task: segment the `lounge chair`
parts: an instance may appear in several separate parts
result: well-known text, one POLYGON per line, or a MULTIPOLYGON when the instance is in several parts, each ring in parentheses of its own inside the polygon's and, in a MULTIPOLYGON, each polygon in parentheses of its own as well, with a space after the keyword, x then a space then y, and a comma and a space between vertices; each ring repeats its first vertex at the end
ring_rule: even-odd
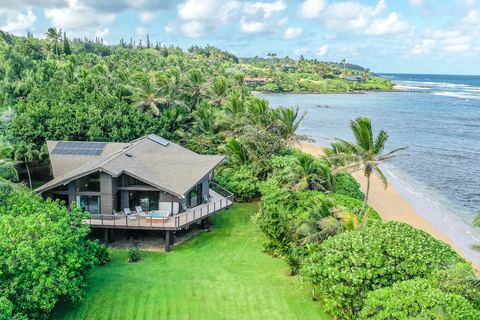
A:
POLYGON ((209 195, 205 194, 207 195, 203 195, 203 199, 204 203, 206 203, 210 201, 210 199, 209 195))
POLYGON ((137 218, 137 214, 135 213, 136 214, 131 213, 130 209, 128 208, 124 208, 124 210, 126 214, 127 215, 129 220, 136 220, 137 218))
POLYGON ((148 216, 147 215, 143 210, 141 207, 142 206, 136 206, 135 209, 136 207, 136 212, 139 216, 144 217, 148 216))

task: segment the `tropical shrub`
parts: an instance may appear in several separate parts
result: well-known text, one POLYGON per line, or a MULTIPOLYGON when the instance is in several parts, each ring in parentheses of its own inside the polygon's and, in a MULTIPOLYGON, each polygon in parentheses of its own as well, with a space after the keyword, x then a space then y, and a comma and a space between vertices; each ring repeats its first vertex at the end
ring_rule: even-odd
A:
MULTIPOLYGON (((355 210, 360 211, 361 207, 362 207, 363 201, 361 200, 352 198, 341 194, 335 193, 331 194, 329 194, 328 197, 335 199, 337 206, 340 206, 344 208, 349 211, 354 212, 355 210)), ((370 215, 370 220, 382 220, 378 213, 372 208, 372 211, 370 215)), ((370 208, 370 206, 366 205, 366 209, 370 208)))
POLYGON ((424 231, 416 229, 408 224, 396 221, 383 222, 372 222, 372 226, 363 231, 347 232, 328 239, 321 244, 318 251, 309 257, 308 263, 300 272, 301 281, 319 286, 325 301, 325 308, 335 316, 339 317, 360 312, 368 292, 392 285, 397 282, 426 276, 436 268, 440 268, 446 265, 464 261, 449 245, 437 240, 424 231))
POLYGON ((341 172, 336 175, 336 180, 334 192, 338 194, 344 195, 356 199, 363 200, 365 196, 360 190, 360 185, 351 174, 341 172))
POLYGON ((306 250, 301 247, 295 246, 292 246, 287 252, 285 256, 285 261, 287 265, 290 269, 290 275, 293 276, 297 274, 300 269, 303 258, 305 251, 306 250))
POLYGON ((467 299, 474 307, 480 310, 480 291, 476 284, 477 278, 470 262, 462 262, 444 267, 446 268, 435 269, 426 277, 434 287, 435 287, 446 293, 452 293, 460 295, 467 299))
POLYGON ((130 247, 127 251, 129 257, 128 261, 131 262, 136 262, 140 261, 143 256, 143 253, 139 247, 130 247))
POLYGON ((0 297, 0 320, 28 320, 28 317, 24 315, 20 314, 14 314, 13 311, 13 303, 4 297, 0 297))
POLYGON ((32 319, 45 318, 62 295, 76 301, 82 299, 89 272, 97 263, 95 255, 98 247, 97 243, 85 242, 84 238, 90 231, 89 225, 83 223, 83 219, 88 217, 88 213, 83 212, 79 206, 73 204, 68 208, 48 199, 44 200, 36 196, 11 193, 9 194, 0 194, 0 296, 12 302, 12 314, 23 314, 32 319))
POLYGON ((438 319, 437 314, 449 315, 450 319, 469 320, 480 319, 480 311, 476 310, 464 297, 456 294, 447 294, 436 288, 426 279, 417 278, 394 284, 390 287, 383 288, 370 292, 359 315, 358 319, 382 320, 391 319, 429 319, 434 320, 438 319))
POLYGON ((214 177, 214 181, 224 188, 235 194, 235 201, 240 202, 250 202, 255 194, 258 192, 258 186, 259 180, 255 171, 252 167, 244 165, 239 167, 235 169, 228 170, 224 170, 217 173, 214 177))
POLYGON ((110 260, 111 254, 111 249, 108 244, 104 243, 104 244, 98 246, 97 250, 96 251, 96 258, 98 261, 98 265, 102 265, 106 263, 110 260))

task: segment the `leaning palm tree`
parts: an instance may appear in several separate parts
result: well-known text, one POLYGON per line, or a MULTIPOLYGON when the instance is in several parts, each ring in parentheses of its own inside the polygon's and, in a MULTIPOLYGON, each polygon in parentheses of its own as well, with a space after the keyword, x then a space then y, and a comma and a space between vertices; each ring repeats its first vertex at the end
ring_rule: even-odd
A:
POLYGON ((233 167, 239 167, 245 165, 249 162, 247 153, 243 145, 238 141, 233 138, 227 139, 225 144, 219 147, 219 151, 225 154, 227 158, 233 167))
POLYGON ((5 144, 0 142, 0 192, 6 193, 9 192, 22 192, 26 190, 22 184, 17 184, 12 181, 18 181, 18 173, 16 167, 19 162, 11 160, 8 156, 12 153, 13 149, 9 146, 5 144))
POLYGON ((45 33, 46 39, 50 41, 55 47, 55 48, 57 59, 58 62, 58 54, 59 56, 58 49, 58 42, 62 41, 62 29, 57 30, 57 28, 49 28, 47 32, 45 33))
POLYGON ((238 90, 235 90, 231 96, 230 96, 228 101, 224 103, 223 110, 219 114, 217 120, 219 125, 223 127, 227 130, 234 130, 247 122, 245 118, 246 118, 246 106, 245 101, 238 90))
POLYGON ((337 153, 331 156, 332 159, 338 161, 345 161, 347 164, 335 170, 334 173, 341 171, 354 171, 363 170, 365 178, 367 176, 367 187, 363 204, 360 215, 364 212, 367 202, 370 189, 370 180, 372 172, 382 180, 385 190, 388 185, 388 181, 379 167, 379 164, 397 157, 409 155, 405 154, 395 155, 396 152, 407 149, 408 147, 398 148, 386 153, 383 153, 388 136, 384 130, 381 130, 374 141, 370 118, 363 117, 359 117, 355 120, 350 120, 350 126, 355 138, 355 143, 349 142, 341 139, 337 139, 342 145, 344 152, 337 153))

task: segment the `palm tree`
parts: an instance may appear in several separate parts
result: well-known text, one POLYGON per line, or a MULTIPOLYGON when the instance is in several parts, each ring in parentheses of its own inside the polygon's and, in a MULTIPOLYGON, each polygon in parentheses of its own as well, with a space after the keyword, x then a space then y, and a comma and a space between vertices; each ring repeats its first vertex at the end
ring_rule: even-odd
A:
POLYGON ((151 110, 154 114, 158 116, 160 112, 157 105, 165 102, 165 100, 162 96, 160 88, 157 85, 157 80, 154 74, 147 74, 143 72, 138 72, 134 74, 134 78, 136 85, 128 87, 135 93, 130 97, 134 101, 133 104, 139 112, 143 112, 145 110, 151 110))
POLYGON ((37 150, 35 150, 36 144, 32 143, 27 144, 26 142, 22 141, 22 142, 16 145, 14 149, 14 160, 20 160, 24 162, 25 163, 29 179, 30 190, 33 190, 32 185, 31 175, 29 170, 28 161, 32 161, 39 158, 40 152, 37 150))
POLYGON ((273 110, 269 108, 269 102, 268 100, 256 97, 251 97, 246 103, 248 111, 248 115, 246 118, 247 124, 254 126, 257 129, 263 131, 275 131, 279 122, 273 110))
POLYGON ((45 33, 46 39, 53 43, 55 47, 57 58, 57 62, 58 60, 58 42, 62 41, 62 31, 61 27, 58 31, 56 28, 49 28, 47 32, 45 33))
POLYGON ((202 72, 198 70, 194 69, 189 71, 186 76, 186 82, 185 86, 191 94, 195 96, 195 107, 199 106, 200 97, 202 93, 205 88, 205 78, 202 72))
POLYGON ((361 217, 357 212, 350 212, 340 207, 337 207, 335 200, 325 195, 321 194, 307 201, 310 207, 309 214, 309 218, 302 221, 296 224, 296 231, 302 238, 302 244, 307 245, 318 244, 330 237, 349 231, 359 231, 364 230, 367 226, 371 212, 371 208, 368 209, 365 216, 361 217))
POLYGON ((289 108, 283 107, 278 107, 275 111, 277 115, 277 118, 280 122, 279 131, 280 135, 285 142, 289 145, 293 145, 303 140, 308 140, 308 137, 304 135, 299 135, 295 134, 296 130, 307 113, 306 110, 298 119, 299 108, 298 106, 289 108))
POLYGON ((248 156, 246 151, 242 144, 238 141, 232 138, 226 140, 225 144, 219 147, 219 151, 226 155, 230 163, 230 167, 239 167, 248 164, 248 156))
POLYGON ((388 136, 384 130, 380 130, 374 142, 371 124, 371 120, 365 117, 359 117, 355 120, 350 120, 350 126, 355 138, 355 143, 350 142, 340 139, 336 139, 343 145, 342 148, 345 152, 336 153, 330 157, 334 160, 341 161, 345 161, 347 164, 335 170, 334 173, 341 171, 346 171, 350 170, 357 171, 363 168, 364 176, 367 177, 367 187, 363 204, 360 215, 364 212, 367 203, 370 187, 370 179, 372 173, 376 174, 382 181, 386 190, 388 185, 388 181, 379 167, 379 164, 400 156, 408 156, 407 154, 393 155, 397 152, 409 148, 407 147, 398 148, 386 153, 383 153, 388 136))
POLYGON ((211 83, 210 88, 211 101, 208 102, 216 104, 217 108, 221 108, 220 107, 223 101, 227 99, 228 91, 228 84, 227 79, 223 76, 218 76, 214 78, 213 79, 211 83))
POLYGON ((317 164, 313 155, 302 153, 295 159, 295 166, 289 167, 289 171, 285 179, 288 183, 284 186, 290 188, 296 191, 305 189, 314 190, 326 190, 322 184, 322 180, 317 171, 317 164))
POLYGON ((234 93, 230 97, 228 101, 224 103, 223 109, 221 113, 219 113, 218 121, 219 125, 223 126, 227 130, 233 130, 245 123, 246 109, 245 101, 238 90, 235 90, 234 93))
POLYGON ((17 184, 11 181, 18 181, 18 173, 16 167, 19 162, 9 159, 8 156, 12 153, 13 149, 9 146, 5 144, 0 142, 0 191, 5 193, 10 192, 23 192, 25 189, 22 184, 17 184))

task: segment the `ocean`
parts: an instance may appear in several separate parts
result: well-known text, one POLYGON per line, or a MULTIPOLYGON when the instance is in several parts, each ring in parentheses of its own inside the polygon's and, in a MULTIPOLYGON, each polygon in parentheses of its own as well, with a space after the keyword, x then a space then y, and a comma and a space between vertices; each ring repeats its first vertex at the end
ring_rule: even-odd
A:
POLYGON ((271 107, 284 106, 299 106, 301 111, 308 111, 297 132, 308 135, 318 145, 327 146, 337 138, 353 141, 353 136, 349 128, 349 120, 362 116, 370 117, 375 134, 382 128, 390 135, 386 145, 386 151, 396 148, 408 146, 409 157, 401 157, 382 166, 389 180, 402 197, 411 204, 418 213, 433 224, 438 230, 451 238, 462 250, 467 257, 480 264, 480 254, 469 249, 467 244, 480 243, 480 229, 472 228, 471 223, 480 207, 480 76, 409 74, 379 74, 385 78, 390 79, 400 85, 410 86, 414 92, 384 92, 364 94, 303 95, 273 94, 255 94, 269 100, 271 107))

